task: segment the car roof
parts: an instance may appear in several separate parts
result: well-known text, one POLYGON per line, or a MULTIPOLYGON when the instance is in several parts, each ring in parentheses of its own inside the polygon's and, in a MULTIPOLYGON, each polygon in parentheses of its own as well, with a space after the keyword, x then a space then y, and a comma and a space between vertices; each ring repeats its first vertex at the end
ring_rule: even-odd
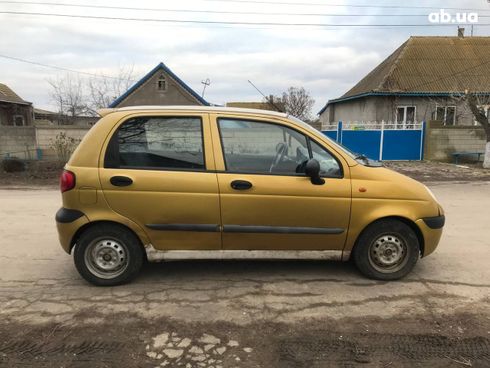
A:
POLYGON ((166 106, 143 106, 132 106, 117 108, 106 108, 98 110, 97 113, 102 117, 115 112, 126 111, 154 110, 157 111, 188 111, 211 112, 238 113, 258 114, 286 118, 290 115, 284 113, 275 111, 258 109, 238 108, 214 106, 188 106, 184 105, 166 106))

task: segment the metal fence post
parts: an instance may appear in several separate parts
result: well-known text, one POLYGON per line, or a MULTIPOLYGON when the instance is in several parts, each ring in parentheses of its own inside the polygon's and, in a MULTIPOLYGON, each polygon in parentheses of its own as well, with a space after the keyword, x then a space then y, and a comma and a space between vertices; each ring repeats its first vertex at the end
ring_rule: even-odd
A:
POLYGON ((424 145, 426 125, 426 121, 425 120, 422 122, 421 133, 420 151, 420 160, 423 160, 424 152, 424 145))
POLYGON ((342 144, 342 121, 340 121, 338 122, 337 135, 337 142, 338 142, 342 144))
POLYGON ((382 161, 383 154, 384 136, 384 124, 385 124, 384 120, 382 120, 381 124, 381 128, 380 145, 379 156, 379 160, 382 161))

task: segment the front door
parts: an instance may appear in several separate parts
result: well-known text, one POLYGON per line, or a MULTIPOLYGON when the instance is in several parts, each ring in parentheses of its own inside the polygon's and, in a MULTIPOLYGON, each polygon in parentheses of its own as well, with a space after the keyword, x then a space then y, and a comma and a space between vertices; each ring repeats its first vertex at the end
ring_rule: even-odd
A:
POLYGON ((179 114, 170 116, 163 115, 135 116, 127 119, 118 126, 107 147, 104 162, 104 167, 100 169, 100 178, 105 198, 112 209, 137 224, 146 231, 154 247, 162 250, 221 249, 220 214, 217 179, 210 139, 209 119, 207 114, 187 116, 179 114))
POLYGON ((215 139, 215 155, 218 172, 223 232, 223 249, 270 250, 342 250, 346 238, 350 214, 351 188, 348 167, 342 159, 336 157, 310 137, 285 123, 261 120, 247 120, 224 116, 215 116, 214 135, 219 135, 221 139, 215 139), (305 164, 312 157, 317 159, 321 165, 321 174, 325 179, 324 185, 314 185, 305 174, 305 164))

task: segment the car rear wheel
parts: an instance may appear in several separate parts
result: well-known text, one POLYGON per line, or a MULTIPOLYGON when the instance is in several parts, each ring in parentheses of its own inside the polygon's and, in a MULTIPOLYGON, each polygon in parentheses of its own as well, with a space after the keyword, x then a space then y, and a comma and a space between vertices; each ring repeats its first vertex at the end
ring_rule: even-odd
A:
POLYGON ((139 272, 143 263, 144 256, 143 251, 138 238, 129 230, 121 226, 109 224, 100 224, 89 228, 81 234, 77 241, 74 252, 74 260, 77 270, 84 279, 93 284, 99 286, 111 286, 123 284, 132 280, 139 272))
POLYGON ((360 236, 354 249, 353 256, 354 261, 359 270, 367 277, 380 280, 394 280, 399 279, 407 275, 413 268, 419 259, 420 253, 420 247, 418 239, 413 230, 407 225, 400 221, 392 219, 381 220, 369 226, 360 236))

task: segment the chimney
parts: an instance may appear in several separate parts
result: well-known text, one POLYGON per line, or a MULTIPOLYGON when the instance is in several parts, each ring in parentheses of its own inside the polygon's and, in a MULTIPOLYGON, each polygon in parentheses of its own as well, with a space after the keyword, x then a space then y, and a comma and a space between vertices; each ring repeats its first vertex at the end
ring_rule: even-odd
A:
POLYGON ((464 38, 464 36, 465 28, 463 27, 458 27, 458 37, 460 38, 464 38))

